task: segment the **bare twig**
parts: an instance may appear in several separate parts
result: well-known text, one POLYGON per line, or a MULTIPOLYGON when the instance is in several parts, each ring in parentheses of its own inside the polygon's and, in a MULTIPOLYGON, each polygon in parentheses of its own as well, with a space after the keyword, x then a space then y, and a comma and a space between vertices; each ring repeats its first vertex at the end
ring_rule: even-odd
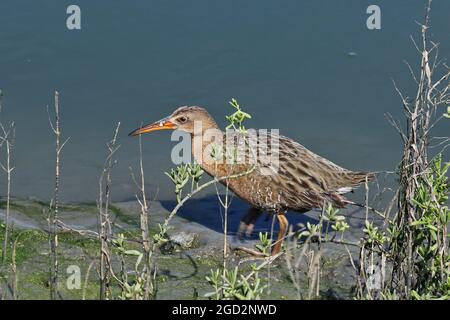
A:
POLYGON ((50 298, 53 300, 60 298, 60 295, 58 289, 58 230, 59 208, 59 196, 60 174, 61 161, 60 156, 62 150, 61 139, 60 119, 59 98, 59 92, 55 90, 54 97, 55 118, 52 122, 49 112, 49 122, 55 137, 56 142, 55 147, 55 174, 54 197, 51 203, 54 205, 50 208, 48 224, 49 222, 50 240, 50 259, 51 263, 50 272, 50 298))
POLYGON ((112 185, 111 175, 112 169, 115 164, 113 157, 119 146, 117 146, 117 138, 120 126, 120 122, 118 122, 112 139, 107 145, 107 156, 105 162, 99 181, 99 195, 97 203, 99 214, 99 238, 101 246, 100 251, 100 264, 99 269, 100 281, 100 300, 108 299, 110 295, 110 276, 113 272, 111 262, 111 251, 109 247, 109 241, 113 238, 111 220, 109 209, 110 201, 111 183, 112 185))
MULTIPOLYGON (((2 264, 4 264, 6 260, 7 251, 9 246, 10 222, 10 210, 11 188, 11 179, 14 168, 12 165, 12 151, 14 146, 15 130, 14 122, 9 123, 8 128, 5 128, 4 124, 0 121, 0 127, 1 131, 0 138, 0 148, 5 144, 6 152, 6 164, 0 162, 0 166, 7 176, 7 187, 6 204, 5 225, 4 240, 2 254, 2 264)), ((2 109, 2 94, 0 90, 0 113, 2 109)))

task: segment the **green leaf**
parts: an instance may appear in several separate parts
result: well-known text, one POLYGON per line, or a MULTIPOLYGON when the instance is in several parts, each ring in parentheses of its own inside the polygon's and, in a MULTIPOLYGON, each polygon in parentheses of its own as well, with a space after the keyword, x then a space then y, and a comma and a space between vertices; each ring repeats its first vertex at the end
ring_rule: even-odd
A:
POLYGON ((443 117, 450 118, 450 106, 448 106, 447 109, 447 113, 442 115, 445 116, 443 117))
POLYGON ((143 255, 144 254, 140 253, 136 261, 135 265, 135 269, 137 270, 142 260, 143 256, 143 255))
POLYGON ((140 254, 142 253, 137 250, 128 250, 124 251, 125 256, 126 255, 137 256, 142 255, 140 254))

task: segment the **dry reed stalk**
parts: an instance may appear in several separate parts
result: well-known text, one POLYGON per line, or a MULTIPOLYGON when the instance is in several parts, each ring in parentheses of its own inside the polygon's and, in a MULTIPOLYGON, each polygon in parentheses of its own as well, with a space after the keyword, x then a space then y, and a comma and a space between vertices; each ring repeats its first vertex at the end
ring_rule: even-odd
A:
MULTIPOLYGON (((9 245, 10 223, 10 210, 11 188, 11 178, 14 168, 12 165, 12 150, 14 146, 15 131, 15 127, 14 122, 9 123, 6 128, 0 120, 0 127, 2 132, 0 136, 0 148, 5 144, 6 152, 6 164, 0 163, 2 170, 6 173, 7 187, 6 203, 5 226, 4 241, 3 245, 2 256, 2 264, 4 264, 6 260, 7 252, 9 245)), ((2 102, 3 94, 0 90, 0 114, 2 110, 2 102)))
POLYGON ((112 169, 116 162, 112 159, 119 147, 117 144, 117 138, 120 126, 120 122, 118 122, 112 139, 107 145, 107 156, 105 162, 99 181, 99 194, 97 204, 99 215, 99 240, 101 245, 100 252, 99 279, 100 288, 99 299, 104 300, 110 298, 110 278, 112 273, 111 256, 111 251, 109 245, 109 241, 113 239, 111 218, 109 213, 111 187, 112 183, 111 176, 112 169))
POLYGON ((145 285, 143 298, 147 300, 156 296, 156 270, 153 257, 155 248, 155 243, 150 241, 149 230, 149 212, 145 187, 145 178, 143 162, 142 136, 139 136, 139 161, 140 183, 137 182, 131 169, 132 178, 138 188, 139 194, 135 194, 140 207, 140 224, 142 248, 144 254, 143 258, 145 263, 144 265, 143 274, 145 285))
POLYGON ((55 136, 55 173, 54 196, 51 202, 48 220, 50 236, 50 282, 49 280, 50 288, 50 298, 53 300, 61 298, 58 289, 58 236, 59 202, 60 171, 61 165, 60 155, 63 148, 70 138, 61 143, 60 111, 59 104, 59 92, 55 90, 54 97, 54 123, 51 119, 49 110, 47 106, 50 126, 55 136))

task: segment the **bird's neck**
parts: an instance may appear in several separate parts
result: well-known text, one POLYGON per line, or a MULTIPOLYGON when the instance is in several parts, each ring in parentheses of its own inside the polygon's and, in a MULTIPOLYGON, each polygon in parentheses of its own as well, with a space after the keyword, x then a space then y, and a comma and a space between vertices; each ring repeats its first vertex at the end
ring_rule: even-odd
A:
POLYGON ((191 134, 191 138, 192 154, 195 160, 208 174, 212 175, 216 175, 217 165, 213 162, 215 162, 212 155, 212 149, 217 145, 222 145, 224 137, 224 132, 220 130, 217 124, 213 120, 205 126, 202 131, 197 134, 191 134))

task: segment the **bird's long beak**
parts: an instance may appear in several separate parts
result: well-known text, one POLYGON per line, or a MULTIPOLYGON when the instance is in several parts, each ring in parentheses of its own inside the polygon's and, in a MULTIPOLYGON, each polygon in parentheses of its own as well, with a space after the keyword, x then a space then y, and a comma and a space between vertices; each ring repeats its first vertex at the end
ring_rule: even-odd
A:
POLYGON ((176 125, 172 122, 166 118, 165 118, 150 124, 148 124, 129 133, 129 136, 135 136, 155 131, 162 130, 172 130, 176 129, 176 125))

